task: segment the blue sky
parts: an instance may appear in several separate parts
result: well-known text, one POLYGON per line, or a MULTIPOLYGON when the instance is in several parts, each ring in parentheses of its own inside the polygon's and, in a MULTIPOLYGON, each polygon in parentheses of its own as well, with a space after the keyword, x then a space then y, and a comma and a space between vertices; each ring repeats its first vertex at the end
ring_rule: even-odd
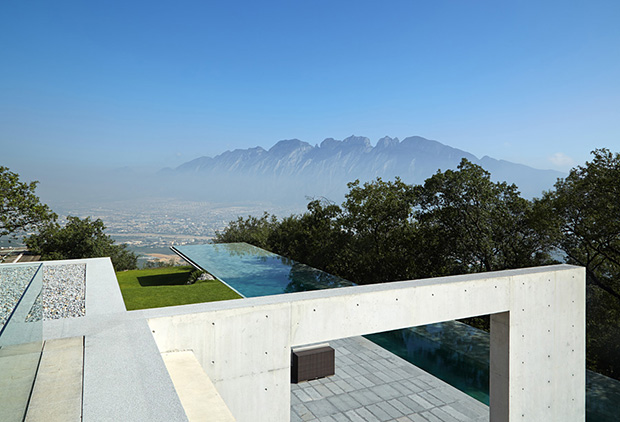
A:
POLYGON ((413 0, 401 1, 145 1, 5 1, 0 4, 0 164, 44 180, 44 170, 56 166, 175 166, 195 157, 259 145, 268 148, 280 139, 298 138, 314 144, 330 136, 340 140, 353 134, 369 137, 373 143, 385 135, 401 138, 417 134, 474 153, 545 168, 565 170, 588 159, 590 150, 601 146, 620 152, 620 1, 560 1, 413 0))

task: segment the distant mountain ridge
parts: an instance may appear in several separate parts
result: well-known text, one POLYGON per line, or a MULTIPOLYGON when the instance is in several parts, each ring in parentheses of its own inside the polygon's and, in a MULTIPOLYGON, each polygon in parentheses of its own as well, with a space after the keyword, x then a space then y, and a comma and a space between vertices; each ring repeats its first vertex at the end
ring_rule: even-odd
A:
POLYGON ((455 169, 463 157, 481 166, 491 173, 493 180, 515 183, 525 197, 540 196, 543 190, 551 189, 558 177, 565 177, 563 173, 551 170, 542 170, 485 156, 481 159, 468 152, 417 136, 407 137, 401 141, 397 138, 382 137, 373 148, 369 137, 351 136, 343 140, 328 138, 319 145, 312 145, 299 139, 281 140, 268 150, 261 147, 228 151, 214 157, 200 157, 185 163, 174 169, 164 169, 159 173, 183 179, 189 177, 210 180, 228 180, 238 184, 272 186, 276 189, 290 188, 309 196, 342 196, 346 191, 346 183, 354 180, 369 181, 379 177, 389 181, 398 175, 404 182, 419 184, 439 170, 455 169))

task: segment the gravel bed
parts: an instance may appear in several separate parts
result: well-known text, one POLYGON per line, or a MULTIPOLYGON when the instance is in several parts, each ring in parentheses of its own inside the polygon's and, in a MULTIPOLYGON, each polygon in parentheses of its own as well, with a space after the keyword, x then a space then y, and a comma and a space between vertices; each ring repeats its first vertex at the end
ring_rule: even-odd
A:
POLYGON ((0 267, 0 329, 4 324, 22 295, 26 287, 36 272, 38 265, 28 266, 6 267, 0 267))
POLYGON ((86 264, 65 264, 61 265, 43 265, 43 287, 32 308, 29 315, 28 321, 36 320, 42 317, 43 320, 80 317, 85 315, 85 280, 86 264))

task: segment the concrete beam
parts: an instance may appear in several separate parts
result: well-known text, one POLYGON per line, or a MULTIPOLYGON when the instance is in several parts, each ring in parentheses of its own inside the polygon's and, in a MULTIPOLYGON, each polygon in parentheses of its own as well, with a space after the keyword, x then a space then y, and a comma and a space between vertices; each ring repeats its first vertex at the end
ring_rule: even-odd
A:
POLYGON ((334 289, 145 311, 141 314, 147 318, 160 352, 191 349, 238 421, 287 421, 290 417, 290 348, 294 346, 485 314, 498 314, 493 317, 491 364, 492 390, 491 421, 547 420, 552 421, 583 421, 585 413, 585 275, 583 268, 560 265, 555 266, 334 289))

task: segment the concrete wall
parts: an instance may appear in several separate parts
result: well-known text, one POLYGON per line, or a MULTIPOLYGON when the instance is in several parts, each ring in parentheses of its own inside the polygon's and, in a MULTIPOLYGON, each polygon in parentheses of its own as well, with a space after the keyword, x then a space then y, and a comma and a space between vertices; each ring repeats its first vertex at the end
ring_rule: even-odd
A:
POLYGON ((147 318, 160 351, 192 350, 238 421, 287 421, 290 417, 290 348, 295 346, 484 314, 492 314, 491 351, 491 421, 583 421, 585 416, 585 273, 583 268, 560 265, 555 266, 344 288, 143 311, 141 315, 147 318))

